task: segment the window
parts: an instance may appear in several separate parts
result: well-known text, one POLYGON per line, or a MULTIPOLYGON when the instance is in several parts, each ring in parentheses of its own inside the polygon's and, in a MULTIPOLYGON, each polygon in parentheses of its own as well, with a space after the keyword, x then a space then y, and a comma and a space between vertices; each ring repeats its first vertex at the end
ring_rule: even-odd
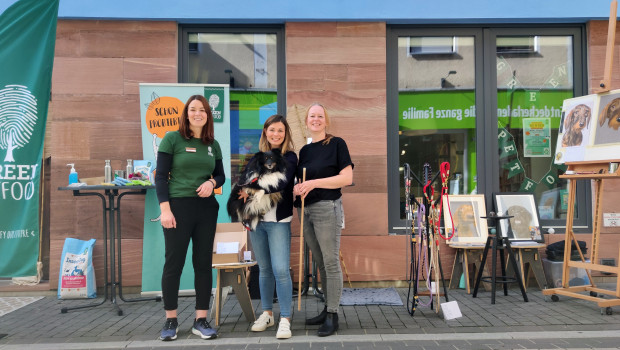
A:
POLYGON ((235 183, 249 156, 257 152, 264 121, 273 114, 285 114, 285 91, 283 38, 281 28, 208 28, 187 26, 181 31, 180 50, 180 74, 179 81, 185 83, 216 84, 230 84, 230 105, 231 181, 235 183))
POLYGON ((409 56, 422 55, 452 54, 456 53, 456 37, 409 37, 408 52, 409 56))
POLYGON ((539 50, 539 36, 506 36, 502 37, 497 37, 497 48, 496 50, 498 54, 526 54, 537 53, 539 50))

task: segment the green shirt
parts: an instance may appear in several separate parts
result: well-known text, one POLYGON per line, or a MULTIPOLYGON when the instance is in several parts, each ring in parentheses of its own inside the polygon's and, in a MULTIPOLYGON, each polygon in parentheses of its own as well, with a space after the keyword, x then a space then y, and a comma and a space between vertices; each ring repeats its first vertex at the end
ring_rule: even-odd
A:
POLYGON ((193 197, 197 197, 196 189, 203 183, 210 178, 215 168, 216 160, 222 160, 222 153, 219 143, 215 140, 209 145, 203 144, 201 140, 197 138, 192 138, 188 140, 183 138, 178 131, 167 133, 162 140, 157 151, 172 154, 172 162, 168 187, 170 198, 193 197))

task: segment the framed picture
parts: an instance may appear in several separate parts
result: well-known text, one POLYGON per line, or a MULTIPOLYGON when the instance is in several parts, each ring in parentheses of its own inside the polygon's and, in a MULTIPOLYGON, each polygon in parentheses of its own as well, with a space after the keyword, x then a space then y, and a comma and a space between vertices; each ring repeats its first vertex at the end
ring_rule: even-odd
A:
POLYGON ((499 233, 502 237, 506 237, 512 241, 529 241, 544 242, 541 232, 537 208, 533 193, 494 193, 494 200, 496 211, 499 215, 509 215, 514 217, 507 220, 499 220, 499 233))
POLYGON ((454 236, 450 239, 449 243, 477 243, 484 244, 488 236, 488 228, 486 219, 481 219, 482 216, 486 216, 486 212, 484 195, 451 195, 446 198, 445 195, 442 199, 444 223, 448 237, 454 229, 454 236))
POLYGON ((560 190, 559 188, 555 188, 547 191, 544 191, 541 195, 538 205, 538 211, 540 215, 540 219, 554 219, 556 211, 558 199, 559 198, 560 190))

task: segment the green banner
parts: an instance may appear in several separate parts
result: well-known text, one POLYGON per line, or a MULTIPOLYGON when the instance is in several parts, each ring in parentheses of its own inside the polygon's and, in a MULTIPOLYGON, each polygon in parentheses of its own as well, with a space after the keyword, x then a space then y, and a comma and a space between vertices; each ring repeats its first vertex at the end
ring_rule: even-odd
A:
POLYGON ((526 192, 533 193, 535 190, 538 184, 533 180, 527 177, 526 176, 520 187, 519 192, 526 192))
POLYGON ((518 158, 516 158, 511 161, 507 163, 502 166, 503 168, 508 170, 509 171, 507 179, 508 178, 509 179, 519 174, 524 172, 524 169, 521 163, 518 158))
POLYGON ((0 100, 0 216, 0 277, 36 276, 39 248, 39 190, 41 162, 51 84, 59 0, 19 0, 0 15, 0 100))
MULTIPOLYGON (((438 90, 434 91, 399 91, 399 130, 469 129, 475 128, 475 92, 471 90, 438 90)), ((497 115, 501 125, 508 125, 512 128, 522 128, 522 119, 527 118, 551 118, 551 128, 559 128, 563 101, 573 97, 572 90, 549 89, 539 90, 529 90, 518 89, 514 90, 501 90, 497 92, 498 104, 497 115)))
POLYGON ((214 121, 214 123, 224 123, 224 87, 204 87, 204 95, 207 99, 212 110, 214 121))

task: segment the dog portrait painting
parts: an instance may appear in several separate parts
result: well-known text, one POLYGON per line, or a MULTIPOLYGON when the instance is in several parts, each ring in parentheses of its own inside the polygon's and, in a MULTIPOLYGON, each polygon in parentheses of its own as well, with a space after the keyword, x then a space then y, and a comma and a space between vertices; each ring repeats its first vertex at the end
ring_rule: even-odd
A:
POLYGON ((620 126, 620 98, 615 98, 602 109, 599 116, 599 123, 602 127, 607 121, 607 127, 615 129, 613 130, 618 130, 620 126))
POLYGON ((563 128, 564 134, 562 138, 562 146, 565 147, 581 146, 582 142, 584 141, 583 130, 589 128, 592 112, 590 107, 584 104, 579 104, 569 111, 569 112, 564 119, 563 124, 563 128))
POLYGON ((443 208, 444 222, 449 233, 454 227, 454 235, 450 240, 451 243, 485 243, 487 236, 487 230, 486 221, 480 217, 485 215, 484 202, 484 196, 470 195, 452 195, 446 200, 444 196, 443 208))
POLYGON ((539 221, 535 203, 535 198, 533 193, 496 193, 494 196, 495 204, 498 214, 512 216, 509 220, 499 220, 500 232, 502 237, 505 237, 511 240, 522 241, 534 241, 541 242, 542 240, 539 221))
POLYGON ((282 182, 286 181, 286 163, 279 149, 275 149, 270 151, 256 153, 248 163, 238 182, 234 185, 227 203, 227 210, 229 215, 233 221, 241 221, 246 229, 253 230, 266 213, 274 207, 282 198, 280 192, 274 192, 282 182))
MULTIPOLYGON (((600 146, 616 144, 614 146, 620 143, 620 94, 611 94, 606 96, 601 97, 600 106, 598 113, 596 132, 594 138, 594 145, 600 146)), ((612 154, 608 153, 606 158, 612 159, 618 158, 617 150, 612 154)))

